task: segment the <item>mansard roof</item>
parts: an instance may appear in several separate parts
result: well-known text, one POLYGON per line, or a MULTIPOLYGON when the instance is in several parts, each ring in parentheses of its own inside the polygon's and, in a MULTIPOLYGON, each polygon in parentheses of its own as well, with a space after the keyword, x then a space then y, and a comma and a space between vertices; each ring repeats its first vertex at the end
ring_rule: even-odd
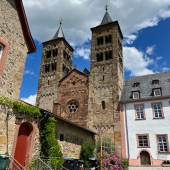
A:
POLYGON ((12 7, 16 9, 18 14, 19 18, 23 33, 25 40, 28 50, 29 53, 34 52, 36 51, 36 47, 31 34, 28 23, 24 8, 22 0, 7 0, 12 6, 12 7))
POLYGON ((166 73, 161 73, 153 74, 142 76, 133 77, 132 79, 125 81, 124 88, 122 93, 122 97, 121 101, 124 103, 128 102, 132 102, 146 100, 153 100, 157 99, 170 98, 170 72, 164 72, 166 73), (153 96, 153 89, 157 89, 155 88, 160 88, 162 92, 162 96, 153 96), (140 99, 135 99, 137 100, 132 99, 132 92, 134 91, 138 91, 140 94, 140 99), (155 84, 153 83, 153 81, 157 81, 159 83, 155 84), (137 84, 135 87, 134 84, 137 84))

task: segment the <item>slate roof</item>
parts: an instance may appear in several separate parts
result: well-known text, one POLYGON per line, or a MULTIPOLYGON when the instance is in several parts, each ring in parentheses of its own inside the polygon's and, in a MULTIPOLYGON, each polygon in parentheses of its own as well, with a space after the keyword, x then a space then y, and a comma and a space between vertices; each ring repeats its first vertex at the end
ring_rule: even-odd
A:
POLYGON ((108 12, 106 10, 106 12, 102 20, 101 25, 103 25, 113 22, 108 12))
POLYGON ((123 89, 121 102, 122 101, 123 103, 128 102, 132 102, 136 100, 132 99, 132 92, 135 91, 139 91, 140 93, 140 99, 137 100, 153 100, 156 98, 161 98, 170 97, 170 72, 164 72, 166 73, 161 73, 153 74, 142 76, 133 77, 132 79, 125 81, 124 87, 123 89), (153 96, 153 89, 156 88, 161 88, 162 92, 162 96, 158 97, 153 96), (153 84, 152 81, 155 80, 159 80, 159 84, 153 84), (134 83, 139 83, 138 87, 134 87, 134 83))
POLYGON ((54 39, 61 38, 65 38, 64 33, 62 26, 62 22, 60 22, 60 25, 56 33, 53 38, 54 39))

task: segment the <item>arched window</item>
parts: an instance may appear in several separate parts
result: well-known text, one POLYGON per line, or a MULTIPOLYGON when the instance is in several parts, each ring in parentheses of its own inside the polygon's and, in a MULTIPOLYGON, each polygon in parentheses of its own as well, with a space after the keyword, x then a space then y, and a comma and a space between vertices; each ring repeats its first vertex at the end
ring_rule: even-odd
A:
POLYGON ((151 165, 150 155, 147 151, 143 151, 140 153, 140 157, 141 165, 147 166, 145 165, 151 165))
POLYGON ((105 101, 102 101, 101 105, 102 103, 102 109, 104 110, 106 107, 105 101))

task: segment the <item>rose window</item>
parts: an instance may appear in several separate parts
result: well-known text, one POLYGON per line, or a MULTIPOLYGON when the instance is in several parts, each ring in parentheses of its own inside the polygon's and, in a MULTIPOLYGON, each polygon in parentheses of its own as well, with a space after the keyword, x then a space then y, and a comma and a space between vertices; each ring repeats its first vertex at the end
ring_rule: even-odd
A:
POLYGON ((67 106, 69 112, 71 113, 75 113, 78 109, 78 102, 74 100, 73 100, 69 102, 67 106))

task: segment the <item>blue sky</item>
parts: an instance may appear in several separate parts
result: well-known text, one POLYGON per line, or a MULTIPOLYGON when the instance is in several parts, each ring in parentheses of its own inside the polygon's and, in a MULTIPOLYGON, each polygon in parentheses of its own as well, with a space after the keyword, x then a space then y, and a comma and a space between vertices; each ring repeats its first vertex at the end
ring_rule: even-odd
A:
MULTIPOLYGON (((152 15, 148 14, 144 19, 142 17, 141 21, 135 21, 137 17, 133 16, 133 18, 128 22, 135 24, 132 25, 125 21, 124 22, 124 17, 118 15, 116 19, 120 19, 120 23, 123 32, 125 36, 124 43, 124 53, 125 79, 131 78, 129 77, 166 71, 170 71, 170 12, 169 7, 165 6, 164 11, 162 7, 160 8, 162 12, 157 13, 157 11, 152 15)), ((39 15, 36 9, 34 13, 34 7, 40 7, 33 0, 31 4, 25 4, 30 26, 37 48, 37 52, 34 54, 29 54, 27 57, 24 76, 21 90, 20 97, 27 102, 34 103, 36 95, 38 84, 39 73, 41 61, 42 51, 42 46, 41 42, 50 39, 58 28, 58 23, 52 25, 48 24, 48 27, 38 30, 46 20, 41 20, 39 15), (41 22, 37 27, 36 25, 37 22, 41 22), (48 30, 50 31, 45 31, 45 28, 48 30), (41 35, 41 31, 42 30, 43 34, 41 35), (30 12, 32 8, 33 12, 30 12), (34 17, 34 19, 30 18, 34 17), (37 20, 35 19, 37 16, 37 20)), ((73 57, 73 64, 77 69, 82 70, 86 67, 86 68, 90 69, 90 58, 89 60, 90 52, 90 39, 91 35, 90 32, 90 28, 99 24, 104 14, 104 9, 90 24, 82 23, 82 19, 80 24, 83 24, 88 28, 80 30, 80 26, 75 23, 75 27, 71 25, 63 24, 65 34, 66 38, 72 45, 75 50, 73 57), (77 32, 79 33, 77 36, 77 32)), ((114 4, 110 10, 111 16, 113 15, 112 9, 114 8, 114 4)), ((84 0, 76 0, 78 4, 84 0)), ((121 8, 119 3, 115 5, 119 5, 117 8, 121 8)), ((65 17, 67 21, 67 14, 65 17)), ((102 7, 100 10, 102 11, 102 7)))

